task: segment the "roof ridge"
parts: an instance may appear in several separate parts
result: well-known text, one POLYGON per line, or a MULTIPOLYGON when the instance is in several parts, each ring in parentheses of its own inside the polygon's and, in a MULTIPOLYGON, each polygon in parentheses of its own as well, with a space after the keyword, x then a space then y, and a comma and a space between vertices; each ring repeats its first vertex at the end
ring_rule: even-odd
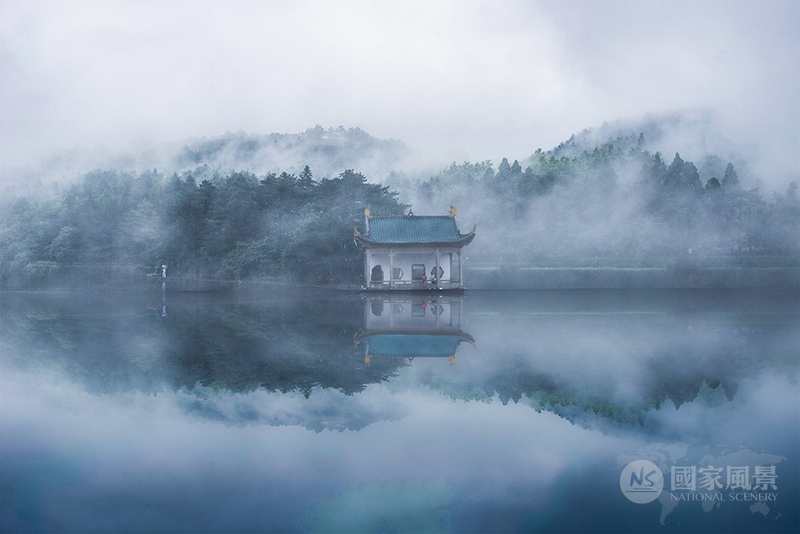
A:
POLYGON ((370 216, 370 219, 383 219, 394 218, 398 219, 403 218, 407 218, 411 219, 418 218, 443 218, 450 219, 454 217, 447 215, 419 215, 415 214, 411 215, 405 214, 407 215, 378 215, 370 216))

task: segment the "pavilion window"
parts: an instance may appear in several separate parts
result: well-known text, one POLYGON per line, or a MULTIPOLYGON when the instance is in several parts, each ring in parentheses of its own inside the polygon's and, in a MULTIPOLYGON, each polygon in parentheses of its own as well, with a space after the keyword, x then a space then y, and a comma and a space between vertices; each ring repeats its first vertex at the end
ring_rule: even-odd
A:
POLYGON ((376 265, 372 268, 371 275, 371 282, 384 282, 384 277, 383 270, 381 265, 376 265))
POLYGON ((412 264, 412 281, 421 281, 425 279, 426 268, 424 264, 412 264))

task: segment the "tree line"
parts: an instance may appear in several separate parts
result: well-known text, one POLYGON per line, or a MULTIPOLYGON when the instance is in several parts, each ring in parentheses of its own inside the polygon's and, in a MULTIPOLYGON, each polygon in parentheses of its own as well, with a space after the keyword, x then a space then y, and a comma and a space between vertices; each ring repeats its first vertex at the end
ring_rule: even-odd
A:
POLYGON ((592 256, 636 258, 716 255, 737 258, 764 256, 800 257, 800 203, 797 184, 792 183, 784 192, 766 196, 756 186, 745 186, 732 162, 708 155, 699 166, 676 153, 668 163, 661 153, 648 151, 642 133, 615 137, 589 150, 576 146, 571 139, 549 151, 537 150, 523 163, 503 158, 496 170, 491 161, 455 163, 438 174, 417 184, 414 198, 427 207, 455 204, 462 208, 463 215, 482 226, 482 248, 472 252, 497 257, 514 255, 529 259, 535 256, 592 256))
MULTIPOLYGON (((169 176, 154 170, 137 174, 109 169, 88 173, 55 195, 22 198, 0 205, 0 287, 24 287, 56 280, 89 279, 101 270, 105 276, 120 271, 142 279, 165 262, 171 275, 232 280, 267 278, 310 284, 359 284, 362 270, 361 252, 354 246, 351 230, 361 222, 363 208, 368 207, 376 214, 397 215, 409 208, 389 186, 369 183, 364 175, 353 170, 318 179, 307 164, 301 173, 218 172, 204 166, 169 176)), ((800 259, 800 200, 796 183, 769 198, 740 178, 734 164, 712 156, 697 164, 675 154, 668 163, 660 153, 648 151, 643 133, 615 137, 588 150, 571 139, 548 151, 537 150, 524 162, 502 160, 495 171, 492 161, 455 163, 432 177, 414 182, 408 195, 419 213, 441 213, 451 204, 461 208, 460 220, 479 225, 478 238, 470 249, 470 257, 535 262, 545 257, 619 257, 628 261, 721 255, 743 263, 763 256, 800 259)))
POLYGON ((91 172, 51 199, 21 198, 0 210, 0 284, 7 287, 33 285, 71 274, 79 276, 107 265, 139 275, 156 272, 160 264, 167 263, 170 274, 227 279, 263 277, 283 278, 315 284, 356 283, 361 272, 360 252, 353 246, 352 228, 360 222, 364 206, 379 214, 400 214, 406 207, 388 187, 368 183, 366 176, 349 169, 334 177, 317 180, 307 165, 299 175, 286 172, 258 176, 249 172, 212 173, 205 168, 167 177, 154 170, 137 174, 110 170, 91 172))

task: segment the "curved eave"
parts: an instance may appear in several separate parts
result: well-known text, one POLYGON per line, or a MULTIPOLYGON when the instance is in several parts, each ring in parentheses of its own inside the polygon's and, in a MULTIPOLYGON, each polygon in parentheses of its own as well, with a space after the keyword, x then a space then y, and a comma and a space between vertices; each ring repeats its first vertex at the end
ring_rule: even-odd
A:
POLYGON ((373 336, 386 335, 407 335, 444 336, 451 336, 459 338, 459 343, 464 342, 474 344, 475 340, 471 335, 459 329, 455 329, 452 331, 439 331, 439 332, 421 329, 382 329, 380 330, 361 330, 356 333, 353 338, 355 343, 360 343, 373 336))
POLYGON ((410 358, 423 357, 428 358, 441 357, 454 358, 461 344, 466 342, 474 345, 474 338, 461 331, 450 333, 436 333, 426 332, 417 334, 394 332, 380 333, 376 331, 366 331, 363 335, 355 338, 356 343, 363 346, 367 352, 367 357, 395 357, 410 358), (431 343, 430 338, 440 338, 443 343, 439 342, 431 343), (381 339, 385 337, 389 339, 381 339))
POLYGON ((433 242, 380 242, 371 240, 366 236, 364 236, 357 232, 354 233, 354 238, 359 246, 366 248, 373 247, 454 247, 464 247, 471 243, 475 236, 475 231, 466 234, 462 234, 459 239, 451 241, 433 242))

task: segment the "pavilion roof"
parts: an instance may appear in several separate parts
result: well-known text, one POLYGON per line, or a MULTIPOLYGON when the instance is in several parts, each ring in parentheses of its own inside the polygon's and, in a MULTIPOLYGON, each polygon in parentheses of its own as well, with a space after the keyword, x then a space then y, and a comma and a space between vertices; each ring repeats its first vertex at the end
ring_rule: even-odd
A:
POLYGON ((356 232, 356 239, 366 245, 376 245, 447 244, 464 246, 474 239, 474 231, 464 235, 460 232, 453 216, 427 216, 405 215, 403 216, 369 217, 368 233, 364 235, 356 232))
POLYGON ((455 354, 461 342, 472 342, 472 338, 464 333, 451 335, 433 334, 375 334, 369 335, 364 338, 368 343, 370 355, 382 357, 449 357, 455 354))

